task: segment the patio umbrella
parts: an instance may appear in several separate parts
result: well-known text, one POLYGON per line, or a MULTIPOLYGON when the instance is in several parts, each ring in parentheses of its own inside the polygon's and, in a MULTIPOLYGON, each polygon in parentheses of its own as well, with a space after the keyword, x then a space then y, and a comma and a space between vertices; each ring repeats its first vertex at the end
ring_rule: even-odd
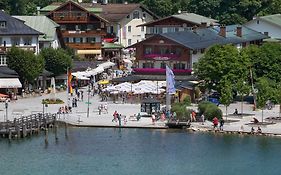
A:
POLYGON ((0 97, 8 97, 8 95, 0 93, 0 97))
POLYGON ((97 83, 101 85, 109 84, 109 80, 101 80, 97 83))

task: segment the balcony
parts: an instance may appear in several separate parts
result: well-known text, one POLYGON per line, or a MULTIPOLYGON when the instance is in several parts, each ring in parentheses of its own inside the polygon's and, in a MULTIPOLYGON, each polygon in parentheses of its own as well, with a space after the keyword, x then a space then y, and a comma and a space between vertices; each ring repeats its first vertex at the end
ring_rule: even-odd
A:
POLYGON ((72 22, 74 21, 79 23, 80 22, 87 22, 88 18, 87 13, 75 12, 55 12, 53 18, 54 21, 59 22, 65 22, 69 21, 72 22))
MULTIPOLYGON (((30 46, 24 45, 26 46, 14 46, 16 47, 27 51, 31 51, 35 53, 36 51, 36 46, 30 46)), ((0 53, 5 53, 9 51, 12 47, 13 46, 9 46, 3 47, 5 46, 0 46, 0 53)))
POLYGON ((101 49, 102 45, 101 43, 66 43, 66 47, 67 46, 74 49, 101 49))
POLYGON ((81 30, 72 31, 62 30, 62 33, 63 37, 76 37, 74 36, 82 37, 80 36, 84 37, 83 36, 85 37, 90 36, 88 37, 97 36, 105 36, 106 34, 106 32, 102 30, 95 30, 79 31, 81 30))
MULTIPOLYGON (((166 73, 166 69, 160 68, 134 68, 133 70, 138 74, 155 75, 164 75, 166 73)), ((191 69, 172 69, 173 73, 177 75, 190 75, 192 71, 191 69)))
POLYGON ((174 59, 175 60, 179 58, 180 56, 181 55, 173 54, 146 54, 145 53, 144 58, 150 59, 163 61, 168 60, 174 59))

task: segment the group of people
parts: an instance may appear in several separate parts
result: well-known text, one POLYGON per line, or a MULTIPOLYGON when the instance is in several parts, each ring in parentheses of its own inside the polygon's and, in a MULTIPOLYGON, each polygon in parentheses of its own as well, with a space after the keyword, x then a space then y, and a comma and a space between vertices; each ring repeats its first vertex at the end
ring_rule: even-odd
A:
POLYGON ((108 113, 108 105, 106 104, 100 104, 98 107, 99 114, 100 116, 102 111, 104 111, 107 115, 108 113))
POLYGON ((67 106, 63 106, 61 107, 60 107, 57 113, 60 114, 64 114, 71 113, 72 112, 72 108, 67 106))
POLYGON ((251 130, 251 134, 256 134, 254 133, 259 134, 263 133, 262 132, 261 128, 259 127, 258 126, 256 133, 254 127, 252 127, 251 130))
POLYGON ((215 130, 220 129, 218 130, 223 131, 223 127, 225 122, 223 118, 220 119, 220 120, 216 117, 214 117, 213 120, 213 125, 215 130), (219 129, 218 127, 219 124, 219 129))
MULTIPOLYGON (((117 122, 118 121, 120 127, 122 125, 122 121, 121 114, 119 114, 116 110, 113 114, 113 117, 112 122, 117 122)), ((125 126, 127 122, 127 120, 126 116, 123 116, 123 121, 125 126)))

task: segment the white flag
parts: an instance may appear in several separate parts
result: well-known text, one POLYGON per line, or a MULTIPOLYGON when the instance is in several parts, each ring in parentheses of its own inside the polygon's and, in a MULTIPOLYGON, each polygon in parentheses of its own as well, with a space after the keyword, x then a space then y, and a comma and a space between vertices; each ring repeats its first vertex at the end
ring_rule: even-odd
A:
POLYGON ((175 82, 174 78, 175 78, 173 71, 166 65, 166 80, 167 92, 165 93, 174 94, 176 91, 175 86, 175 82))

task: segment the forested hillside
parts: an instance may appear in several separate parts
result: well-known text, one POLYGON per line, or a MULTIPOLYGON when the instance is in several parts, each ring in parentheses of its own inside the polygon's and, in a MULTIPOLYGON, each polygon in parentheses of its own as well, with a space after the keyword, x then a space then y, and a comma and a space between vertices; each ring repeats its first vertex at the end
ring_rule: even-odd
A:
MULTIPOLYGON (((191 12, 199 14, 219 20, 220 22, 224 24, 243 23, 257 15, 265 15, 272 14, 281 13, 281 0, 108 0, 109 3, 123 3, 126 1, 129 3, 142 3, 148 7, 152 11, 159 16, 162 17, 177 13, 179 10, 184 11, 191 12)), ((31 15, 36 14, 36 7, 43 7, 54 2, 63 2, 67 0, 0 0, 0 8, 6 11, 12 15, 31 15)), ((92 0, 83 0, 83 2, 92 2, 92 0)))

